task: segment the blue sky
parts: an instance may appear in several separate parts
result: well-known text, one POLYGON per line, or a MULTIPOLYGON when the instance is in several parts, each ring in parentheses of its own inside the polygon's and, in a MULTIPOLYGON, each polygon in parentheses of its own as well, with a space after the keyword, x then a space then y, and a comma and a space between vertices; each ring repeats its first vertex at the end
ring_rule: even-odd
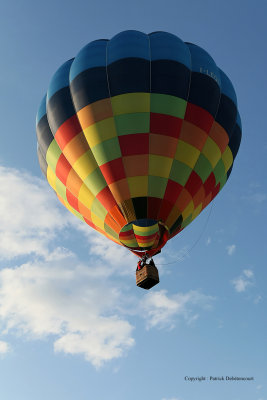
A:
POLYGON ((0 20, 0 43, 1 47, 0 80, 1 133, 0 138, 0 397, 6 400, 56 399, 73 400, 135 399, 162 400, 267 400, 266 363, 266 287, 267 235, 266 220, 267 189, 265 169, 267 150, 265 126, 266 110, 266 20, 267 6, 265 1, 211 1, 147 0, 131 2, 119 0, 96 2, 77 1, 35 2, 30 0, 24 2, 12 1, 2 2, 0 20), (230 179, 215 201, 184 231, 166 246, 162 255, 155 260, 159 265, 161 283, 152 290, 146 293, 135 286, 135 270, 136 258, 80 223, 60 205, 41 174, 36 155, 35 114, 54 72, 66 60, 73 57, 86 43, 99 38, 109 38, 124 29, 137 29, 147 33, 157 30, 165 30, 205 48, 231 79, 236 90, 243 128, 243 139, 230 179), (186 381, 185 377, 254 376, 253 382, 186 381))

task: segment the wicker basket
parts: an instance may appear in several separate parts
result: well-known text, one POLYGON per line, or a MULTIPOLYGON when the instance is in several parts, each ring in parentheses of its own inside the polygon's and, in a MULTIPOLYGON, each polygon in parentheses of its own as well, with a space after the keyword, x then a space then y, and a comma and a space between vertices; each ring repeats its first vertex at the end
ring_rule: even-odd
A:
POLYGON ((159 276, 158 271, 156 267, 148 264, 144 264, 146 265, 140 270, 136 270, 136 285, 144 289, 149 289, 159 283, 159 276))

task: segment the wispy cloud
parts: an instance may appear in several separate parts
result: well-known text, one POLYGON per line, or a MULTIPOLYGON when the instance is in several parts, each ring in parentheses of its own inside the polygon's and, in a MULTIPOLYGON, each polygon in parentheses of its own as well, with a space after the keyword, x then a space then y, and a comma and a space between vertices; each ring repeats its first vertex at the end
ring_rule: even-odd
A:
POLYGON ((260 204, 266 201, 267 199, 267 194, 262 192, 256 192, 258 193, 249 194, 251 195, 243 196, 242 199, 243 199, 250 202, 254 204, 260 204))
POLYGON ((156 328, 163 329, 161 328, 174 329, 178 317, 182 318, 189 324, 198 319, 199 315, 195 310, 195 308, 202 309, 210 309, 214 300, 214 297, 203 294, 199 291, 190 291, 187 293, 179 293, 168 296, 167 291, 163 290, 149 293, 142 301, 143 313, 146 323, 147 329, 156 328))
MULTIPOLYGON (((175 252, 172 248, 172 250, 167 249, 169 248, 164 249, 164 253, 168 260, 166 264, 166 265, 169 264, 181 262, 190 257, 190 249, 188 245, 184 245, 182 248, 178 248, 175 252)), ((160 260, 157 255, 157 260, 159 259, 160 264, 164 265, 165 261, 162 255, 160 260)))
POLYGON ((224 327, 224 323, 222 319, 218 319, 218 326, 216 326, 220 329, 222 329, 224 327))
POLYGON ((9 344, 10 343, 5 342, 7 341, 1 341, 0 339, 0 354, 3 355, 9 352, 10 352, 11 348, 9 344))
POLYGON ((248 278, 252 278, 254 275, 253 271, 248 269, 244 269, 246 270, 243 270, 243 274, 248 278))
POLYGON ((256 296, 254 300, 254 304, 257 304, 261 302, 262 301, 262 297, 263 296, 259 295, 257 296, 256 296))
POLYGON ((254 275, 253 271, 249 269, 244 269, 246 270, 243 270, 241 275, 238 277, 232 280, 231 282, 237 292, 244 292, 249 286, 253 285, 254 281, 254 275))
POLYGON ((230 245, 226 247, 227 253, 229 256, 233 255, 236 249, 236 245, 235 244, 231 244, 233 245, 230 245))
POLYGON ((113 242, 109 240, 104 236, 96 232, 85 224, 78 220, 77 221, 76 228, 80 230, 87 239, 88 243, 88 249, 92 259, 101 259, 103 262, 103 266, 106 265, 106 268, 102 269, 104 274, 110 275, 115 273, 121 275, 129 275, 133 273, 133 266, 137 264, 137 258, 130 252, 122 246, 118 245, 113 242))
POLYGON ((164 400, 183 400, 180 398, 174 397, 168 398, 164 397, 164 398, 161 399, 164 400))
POLYGON ((206 244, 207 246, 210 245, 211 241, 211 237, 208 237, 206 241, 206 244))
POLYGON ((262 185, 258 182, 252 181, 254 182, 250 182, 249 184, 249 188, 254 189, 260 188, 261 186, 262 185))

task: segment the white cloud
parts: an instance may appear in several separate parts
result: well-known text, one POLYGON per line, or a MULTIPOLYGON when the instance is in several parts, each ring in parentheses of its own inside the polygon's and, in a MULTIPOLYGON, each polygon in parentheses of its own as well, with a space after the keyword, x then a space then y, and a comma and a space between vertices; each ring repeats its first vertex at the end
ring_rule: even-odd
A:
POLYGON ((11 349, 9 343, 5 342, 7 341, 1 341, 0 339, 0 354, 3 354, 1 355, 8 353, 10 350, 11 349))
POLYGON ((119 310, 122 292, 115 285, 102 279, 96 278, 93 270, 81 265, 71 268, 66 259, 64 267, 59 264, 45 263, 39 265, 28 263, 14 269, 3 269, 0 273, 0 317, 5 325, 4 333, 14 332, 32 339, 42 339, 50 335, 55 338, 54 345, 55 350, 71 354, 81 354, 96 367, 100 367, 106 361, 120 357, 135 344, 132 335, 133 328, 128 321, 119 316, 119 310))
MULTIPOLYGON (((0 269, 0 316, 3 333, 16 334, 32 340, 53 338, 55 352, 82 355, 97 368, 106 362, 124 356, 134 344, 133 327, 127 319, 130 315, 139 317, 140 313, 146 318, 147 328, 174 328, 177 318, 182 318, 189 324, 194 322, 199 316, 193 309, 197 307, 201 309, 209 308, 213 298, 196 291, 168 296, 166 291, 143 293, 142 301, 126 292, 129 288, 126 280, 128 275, 132 276, 131 285, 135 284, 135 266, 137 258, 124 248, 113 243, 77 219, 64 209, 46 183, 28 173, 0 166, 0 259, 10 261, 26 255, 28 261, 13 268, 0 269), (74 253, 64 245, 65 234, 71 230, 75 233, 80 232, 88 242, 90 266, 82 264, 74 253)), ((9 344, 0 341, 0 352, 4 353, 10 349, 9 344)), ((189 255, 186 246, 178 254, 181 259, 189 255)), ((164 257, 157 257, 156 263, 164 261, 164 257)))
POLYGON ((0 245, 0 259, 11 259, 20 256, 33 254, 40 255, 44 257, 48 256, 49 252, 47 247, 51 240, 56 237, 58 232, 71 223, 67 214, 59 203, 53 191, 49 189, 48 184, 41 180, 25 172, 22 172, 15 169, 0 166, 0 234, 1 238, 0 245))
POLYGON ((210 309, 214 298, 203 294, 199 291, 190 291, 187 293, 179 293, 168 296, 166 290, 160 290, 160 291, 148 293, 146 297, 142 301, 143 315, 146 321, 146 325, 147 329, 156 328, 163 329, 161 328, 174 329, 177 317, 182 317, 189 324, 196 320, 200 316, 191 308, 198 307, 201 309, 210 309))
POLYGON ((254 275, 253 271, 248 269, 244 269, 246 270, 243 270, 241 275, 231 281, 236 291, 240 293, 240 292, 244 292, 249 286, 253 285, 253 281, 254 275))
POLYGON ((236 245, 235 244, 231 244, 233 245, 230 245, 226 247, 227 253, 229 256, 233 255, 236 249, 236 245))
POLYGON ((248 281, 241 277, 237 278, 232 281, 232 283, 234 286, 236 291, 238 292, 242 292, 246 290, 247 286, 251 284, 252 283, 248 281))
POLYGON ((73 355, 83 355, 85 359, 97 368, 111 360, 124 356, 135 343, 133 336, 133 326, 128 320, 129 316, 141 317, 145 319, 147 329, 156 328, 172 329, 180 317, 188 324, 193 323, 199 316, 195 309, 203 310, 210 309, 214 298, 203 294, 198 291, 169 295, 164 290, 149 293, 143 292, 141 300, 122 290, 121 280, 116 282, 110 276, 105 277, 103 273, 101 263, 97 268, 84 266, 73 256, 64 258, 64 265, 59 261, 30 262, 15 268, 6 268, 0 271, 0 316, 3 334, 15 334, 31 340, 42 340, 48 337, 53 338, 55 351, 73 355))
POLYGON ((211 242, 211 238, 209 236, 206 241, 206 245, 208 246, 211 242))

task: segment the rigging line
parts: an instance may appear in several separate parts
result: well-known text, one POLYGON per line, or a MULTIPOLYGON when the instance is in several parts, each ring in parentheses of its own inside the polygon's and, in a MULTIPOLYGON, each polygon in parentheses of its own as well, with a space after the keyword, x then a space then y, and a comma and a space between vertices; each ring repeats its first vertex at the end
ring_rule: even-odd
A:
MULTIPOLYGON (((111 98, 111 96, 110 87, 108 73, 108 47, 109 41, 107 41, 106 50, 106 73, 107 83, 109 95, 110 100, 111 98)), ((112 103, 111 106, 112 108, 112 103)))
POLYGON ((213 207, 213 200, 206 220, 203 228, 198 237, 191 247, 181 256, 175 260, 171 262, 167 263, 161 263, 156 265, 168 265, 183 261, 185 257, 189 255, 194 247, 196 246, 202 237, 207 227, 211 214, 213 207))

